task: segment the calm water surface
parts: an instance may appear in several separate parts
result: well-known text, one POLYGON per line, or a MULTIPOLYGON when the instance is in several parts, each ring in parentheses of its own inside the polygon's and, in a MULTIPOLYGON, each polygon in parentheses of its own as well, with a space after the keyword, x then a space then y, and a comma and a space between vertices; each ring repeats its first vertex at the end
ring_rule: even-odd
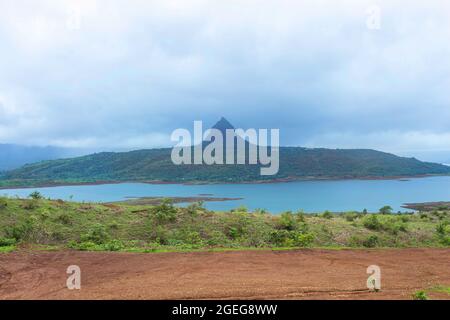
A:
POLYGON ((306 212, 339 211, 361 210, 365 208, 373 212, 385 205, 390 205, 396 210, 402 210, 401 205, 410 202, 450 201, 450 177, 430 177, 410 179, 406 181, 394 180, 354 180, 332 181, 308 181, 267 184, 228 184, 206 185, 180 185, 176 184, 156 185, 137 183, 130 183, 106 185, 78 186, 66 186, 46 188, 0 190, 0 195, 25 197, 35 190, 39 191, 46 197, 69 200, 72 195, 74 201, 104 202, 124 200, 131 197, 162 196, 166 197, 187 196, 197 196, 201 194, 211 194, 215 197, 244 198, 237 201, 209 202, 205 203, 206 207, 213 210, 228 210, 244 204, 250 209, 263 208, 271 212, 276 213, 287 210, 297 210, 302 209, 306 212))

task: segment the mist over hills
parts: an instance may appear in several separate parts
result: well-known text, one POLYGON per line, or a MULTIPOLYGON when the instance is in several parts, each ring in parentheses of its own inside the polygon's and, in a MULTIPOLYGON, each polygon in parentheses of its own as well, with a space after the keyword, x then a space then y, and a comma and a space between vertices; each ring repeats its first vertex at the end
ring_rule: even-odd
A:
POLYGON ((11 170, 20 167, 24 165, 46 160, 65 158, 78 156, 87 153, 80 150, 48 146, 44 147, 30 146, 26 146, 14 144, 0 144, 0 171, 11 170))

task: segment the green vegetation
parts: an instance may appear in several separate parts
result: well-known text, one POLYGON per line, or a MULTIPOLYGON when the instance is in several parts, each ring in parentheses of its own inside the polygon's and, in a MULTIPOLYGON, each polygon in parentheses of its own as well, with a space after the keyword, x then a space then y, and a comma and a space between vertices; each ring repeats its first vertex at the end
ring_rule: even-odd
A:
POLYGON ((429 298, 426 292, 421 290, 422 291, 418 291, 413 294, 413 299, 416 300, 429 300, 429 298))
POLYGON ((438 164, 423 162, 413 158, 405 158, 373 150, 311 149, 296 147, 280 147, 280 169, 278 174, 274 176, 260 176, 259 165, 189 165, 177 166, 173 164, 170 157, 171 149, 160 149, 142 150, 120 153, 105 152, 76 158, 45 161, 24 166, 18 169, 0 174, 0 187, 25 186, 37 186, 58 184, 133 181, 207 182, 238 182, 283 179, 290 180, 315 178, 317 179, 353 178, 407 176, 413 176, 431 174, 441 175, 450 173, 450 167, 438 164))
POLYGON ((176 207, 167 199, 156 205, 104 204, 67 202, 60 200, 48 200, 34 194, 28 199, 0 198, 0 252, 9 252, 18 246, 37 245, 41 247, 66 247, 80 250, 137 251, 143 252, 210 249, 217 250, 243 248, 276 248, 315 247, 341 248, 352 247, 358 248, 395 247, 450 247, 449 211, 440 211, 438 215, 430 213, 404 214, 374 214, 359 212, 310 214, 286 212, 276 216, 261 210, 250 212, 243 206, 228 212, 213 212, 203 208, 202 203, 195 203, 183 208, 176 207))
POLYGON ((413 300, 429 300, 433 297, 435 297, 439 299, 441 296, 441 299, 443 294, 444 298, 446 295, 450 296, 450 287, 448 286, 442 285, 438 285, 436 286, 427 288, 427 289, 417 291, 412 295, 413 300))

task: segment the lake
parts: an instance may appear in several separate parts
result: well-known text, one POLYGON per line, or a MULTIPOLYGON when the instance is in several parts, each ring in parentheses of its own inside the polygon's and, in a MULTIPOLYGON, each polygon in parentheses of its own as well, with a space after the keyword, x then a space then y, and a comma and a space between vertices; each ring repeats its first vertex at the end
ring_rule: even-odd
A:
POLYGON ((350 180, 328 181, 306 181, 265 184, 224 184, 202 185, 158 184, 128 183, 104 185, 72 186, 66 186, 42 188, 0 190, 0 195, 26 197, 33 191, 38 191, 48 198, 69 200, 72 195, 74 201, 98 202, 106 202, 124 200, 130 197, 174 197, 179 196, 188 197, 211 193, 211 197, 243 198, 243 200, 215 202, 206 202, 205 207, 212 210, 228 210, 243 205, 251 209, 262 208, 274 213, 290 210, 294 211, 302 209, 306 212, 340 211, 363 210, 376 211, 384 205, 390 205, 395 211, 402 210, 401 205, 410 202, 450 201, 450 176, 441 177, 414 178, 405 181, 397 180, 350 180))

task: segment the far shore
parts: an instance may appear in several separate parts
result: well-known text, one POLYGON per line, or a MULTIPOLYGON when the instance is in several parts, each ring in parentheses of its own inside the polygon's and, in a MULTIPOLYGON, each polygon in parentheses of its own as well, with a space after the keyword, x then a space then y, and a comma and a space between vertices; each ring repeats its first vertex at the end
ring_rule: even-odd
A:
POLYGON ((426 178, 431 177, 449 176, 450 175, 445 175, 425 174, 427 175, 403 176, 373 176, 353 177, 349 176, 335 177, 317 177, 311 176, 282 178, 266 180, 256 180, 235 182, 225 181, 191 181, 187 182, 175 181, 148 180, 134 181, 125 181, 104 180, 88 182, 46 182, 24 186, 22 185, 0 186, 0 190, 19 189, 47 188, 51 187, 74 186, 82 186, 99 185, 116 184, 137 183, 161 185, 168 184, 193 185, 204 185, 227 184, 267 184, 292 182, 311 181, 336 181, 359 180, 394 180, 407 181, 410 179, 426 178))

